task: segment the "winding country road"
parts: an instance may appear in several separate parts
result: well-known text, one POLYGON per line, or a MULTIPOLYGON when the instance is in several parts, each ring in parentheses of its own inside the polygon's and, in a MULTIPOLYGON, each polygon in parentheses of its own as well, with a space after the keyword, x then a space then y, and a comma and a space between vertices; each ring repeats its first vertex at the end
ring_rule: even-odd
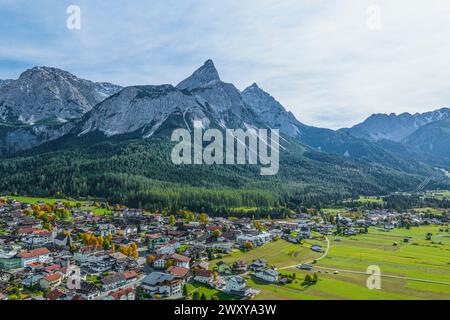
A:
MULTIPOLYGON (((317 262, 325 258, 328 254, 330 247, 330 241, 327 236, 325 239, 327 243, 327 247, 323 255, 320 257, 309 262, 304 262, 307 264, 311 264, 315 262, 313 261, 317 262)), ((299 266, 299 264, 297 264, 295 265, 289 266, 281 268, 276 269, 278 270, 283 270, 295 268, 299 266)))
MULTIPOLYGON (((413 281, 420 282, 437 284, 450 285, 450 282, 430 280, 424 279, 405 277, 401 276, 389 275, 381 273, 380 277, 396 279, 413 281)), ((368 272, 343 269, 330 268, 317 266, 315 264, 314 268, 319 270, 336 271, 344 273, 360 274, 367 275, 371 275, 366 273, 368 272)), ((327 247, 324 253, 321 257, 310 262, 309 263, 317 262, 327 257, 330 247, 330 241, 326 236, 327 247)), ((298 267, 298 263, 297 265, 290 266, 277 269, 278 270, 282 270, 296 268, 298 267)))

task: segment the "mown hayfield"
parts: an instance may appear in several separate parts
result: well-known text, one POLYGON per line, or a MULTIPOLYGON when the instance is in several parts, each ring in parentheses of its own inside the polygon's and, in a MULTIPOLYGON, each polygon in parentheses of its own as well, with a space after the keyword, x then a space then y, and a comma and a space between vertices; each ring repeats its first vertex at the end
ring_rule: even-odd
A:
MULTIPOLYGON (((285 275, 295 273, 296 278, 292 284, 280 285, 269 284, 259 280, 250 275, 245 276, 248 285, 262 291, 255 299, 260 300, 316 300, 321 299, 344 300, 397 300, 450 299, 450 285, 416 281, 408 278, 418 279, 428 281, 450 282, 450 234, 439 230, 443 227, 433 226, 424 226, 408 230, 398 229, 387 232, 374 227, 369 230, 369 234, 352 237, 343 237, 338 242, 330 236, 331 244, 330 249, 327 257, 316 264, 316 271, 319 276, 318 284, 306 288, 302 284, 307 272, 292 268, 279 270, 280 274, 285 275), (372 265, 378 265, 383 275, 394 276, 399 278, 382 277, 381 284, 382 290, 371 290, 367 288, 367 268, 372 265), (424 240, 428 232, 434 234, 431 241, 424 240), (409 243, 403 243, 404 237, 411 237, 409 243), (336 275, 334 271, 339 271, 336 275)), ((239 259, 248 262, 260 258, 266 259, 269 265, 273 265, 278 268, 282 268, 310 261, 321 255, 310 251, 311 244, 321 243, 324 247, 325 242, 313 240, 309 241, 302 246, 280 240, 246 252, 236 251, 222 259, 217 259, 211 263, 212 268, 219 261, 224 261, 231 264, 239 259)))
POLYGON ((33 204, 40 203, 40 202, 50 204, 54 204, 57 202, 67 202, 74 206, 77 202, 64 199, 60 198, 44 198, 36 197, 16 196, 6 196, 3 198, 12 199, 25 203, 33 204))
MULTIPOLYGON (((340 242, 332 241, 328 257, 318 262, 317 267, 320 271, 318 284, 308 288, 302 287, 300 281, 283 287, 265 286, 261 295, 257 299, 263 299, 270 296, 275 299, 290 299, 295 296, 299 299, 390 299, 450 299, 450 285, 415 281, 403 278, 412 278, 450 283, 450 234, 439 231, 440 227, 434 226, 428 226, 405 230, 398 229, 388 232, 382 231, 371 227, 369 234, 347 238, 342 238, 340 242), (364 274, 370 265, 378 265, 384 275, 398 276, 399 278, 382 277, 382 290, 369 290, 366 285, 368 276, 364 274), (430 232, 434 235, 431 241, 425 240, 425 235, 430 232), (408 236, 412 238, 409 243, 403 243, 403 239, 408 236), (334 270, 339 270, 339 274, 334 274, 334 270), (393 246, 394 242, 398 243, 397 247, 393 246)), ((304 279, 305 272, 292 269, 282 271, 282 273, 289 273, 295 272, 298 279, 304 279)))
POLYGON ((59 198, 43 198, 37 197, 15 196, 6 196, 1 198, 12 199, 23 203, 34 204, 39 203, 54 204, 58 202, 62 202, 67 203, 72 207, 76 207, 77 204, 81 204, 80 209, 87 210, 91 210, 94 214, 99 215, 105 215, 113 213, 109 210, 92 206, 93 201, 77 201, 59 198))
POLYGON ((384 202, 385 201, 381 198, 373 197, 361 197, 356 201, 359 203, 372 203, 383 204, 384 202))
POLYGON ((194 292, 198 292, 200 295, 204 294, 208 300, 212 300, 211 299, 212 296, 216 296, 220 300, 238 300, 239 298, 235 296, 228 294, 225 293, 198 282, 192 282, 194 283, 187 284, 188 293, 191 299, 194 292))
POLYGON ((290 243, 284 240, 280 240, 278 241, 269 243, 260 247, 247 251, 236 250, 230 254, 220 259, 216 259, 210 263, 213 268, 219 261, 223 261, 231 265, 238 260, 242 260, 249 263, 256 259, 266 259, 268 266, 275 266, 276 268, 280 268, 298 264, 308 261, 312 261, 321 255, 310 250, 313 244, 325 244, 323 242, 312 240, 306 241, 303 245, 290 243))

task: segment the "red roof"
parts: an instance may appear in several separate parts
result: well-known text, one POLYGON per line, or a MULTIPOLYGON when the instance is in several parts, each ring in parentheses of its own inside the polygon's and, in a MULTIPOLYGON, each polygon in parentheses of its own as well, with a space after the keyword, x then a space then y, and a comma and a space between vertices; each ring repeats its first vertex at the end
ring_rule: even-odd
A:
POLYGON ((61 278, 61 275, 59 274, 52 274, 44 278, 46 280, 49 282, 52 282, 57 280, 61 278))
POLYGON ((191 261, 191 257, 190 259, 189 257, 177 254, 173 254, 169 257, 172 259, 183 262, 189 262, 191 261))
POLYGON ((168 272, 177 277, 178 277, 182 278, 186 276, 186 275, 189 271, 189 269, 187 268, 180 267, 174 266, 172 266, 167 269, 168 272))
POLYGON ((66 294, 62 291, 58 289, 56 289, 52 291, 46 296, 48 300, 57 300, 66 294))
POLYGON ((200 269, 195 271, 195 275, 197 276, 209 278, 211 277, 212 273, 210 270, 206 270, 200 269))
POLYGON ((138 275, 136 271, 127 271, 123 273, 124 276, 127 280, 132 279, 137 277, 138 275))
POLYGON ((127 289, 122 289, 111 293, 111 296, 116 299, 120 299, 122 296, 127 295, 135 291, 134 290, 133 288, 125 288, 127 289))
POLYGON ((29 251, 24 251, 19 254, 19 257, 24 259, 41 256, 42 255, 48 254, 51 252, 46 248, 40 248, 29 251))
POLYGON ((33 268, 43 265, 43 263, 41 262, 35 262, 29 265, 29 266, 33 268))
POLYGON ((43 229, 36 229, 38 230, 34 230, 33 233, 34 234, 42 234, 46 235, 45 234, 49 235, 51 234, 50 231, 43 229))
POLYGON ((56 265, 52 265, 48 266, 45 268, 47 271, 51 271, 60 269, 60 266, 56 265))
POLYGON ((36 230, 38 229, 30 228, 19 228, 17 231, 17 233, 32 233, 36 230))

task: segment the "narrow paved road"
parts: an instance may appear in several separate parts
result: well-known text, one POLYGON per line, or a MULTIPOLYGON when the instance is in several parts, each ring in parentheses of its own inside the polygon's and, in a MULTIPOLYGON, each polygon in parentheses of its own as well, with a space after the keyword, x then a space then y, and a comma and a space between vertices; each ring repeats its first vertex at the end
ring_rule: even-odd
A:
MULTIPOLYGON (((330 247, 330 240, 326 236, 325 239, 327 243, 327 247, 323 255, 320 257, 309 262, 304 262, 307 264, 311 264, 315 261, 317 262, 325 258, 328 254, 330 247)), ((278 270, 283 270, 295 268, 300 265, 298 264, 294 265, 281 268, 276 269, 278 270)))

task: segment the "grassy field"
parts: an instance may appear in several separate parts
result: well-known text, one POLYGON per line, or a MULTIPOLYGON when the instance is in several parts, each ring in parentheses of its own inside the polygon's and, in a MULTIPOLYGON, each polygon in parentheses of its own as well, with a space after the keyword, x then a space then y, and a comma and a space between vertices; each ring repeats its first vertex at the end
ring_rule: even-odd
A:
POLYGON ((420 213, 429 213, 437 215, 442 215, 446 211, 445 209, 433 208, 414 208, 416 209, 412 209, 412 211, 420 213))
POLYGON ((199 292, 200 296, 204 293, 208 300, 211 300, 212 295, 213 296, 217 296, 220 300, 236 300, 239 298, 225 293, 216 289, 214 289, 203 284, 196 282, 192 282, 194 283, 187 284, 188 291, 191 298, 194 292, 199 292))
POLYGON ((98 208, 92 205, 94 201, 82 201, 72 200, 60 198, 41 198, 37 197, 15 196, 6 196, 2 198, 12 199, 25 203, 34 204, 39 203, 54 204, 58 202, 68 203, 68 205, 75 208, 77 204, 81 204, 80 209, 85 210, 91 210, 94 214, 98 215, 102 215, 111 214, 112 212, 111 210, 107 210, 102 208, 98 208))
POLYGON ((340 242, 332 241, 328 256, 317 263, 317 269, 321 270, 318 283, 310 287, 303 287, 302 283, 306 272, 295 269, 284 270, 279 272, 287 274, 296 273, 296 280, 291 284, 283 286, 277 285, 268 285, 246 275, 249 285, 262 291, 255 299, 274 299, 278 300, 289 299, 311 300, 318 299, 357 299, 361 300, 370 299, 386 299, 390 300, 413 299, 450 299, 450 285, 415 281, 403 278, 411 278, 444 282, 450 283, 450 234, 439 231, 440 227, 432 226, 426 226, 407 230, 401 230, 397 229, 390 232, 385 232, 371 227, 369 234, 348 238, 343 238, 340 242), (382 275, 398 276, 400 279, 394 278, 382 277, 382 290, 369 290, 366 285, 368 276, 364 273, 370 265, 378 265, 381 269, 382 275), (429 232, 433 234, 432 241, 426 241, 425 236, 429 232), (412 237, 409 243, 403 243, 404 237, 412 237), (334 274, 333 270, 339 270, 339 274, 334 274), (400 244, 395 247, 394 242, 400 244))
POLYGON ((348 211, 346 209, 338 208, 324 208, 320 210, 325 213, 340 213, 348 211))
MULTIPOLYGON (((63 202, 68 203, 72 206, 76 206, 74 205, 79 202, 75 201, 71 201, 66 199, 58 198, 42 198, 36 197, 16 196, 4 196, 4 198, 11 199, 25 203, 33 204, 40 203, 40 202, 50 204, 54 204, 57 202, 63 202)), ((81 200, 80 203, 82 203, 81 200)))
POLYGON ((321 255, 310 250, 313 244, 324 244, 324 242, 309 240, 302 245, 298 244, 293 244, 283 240, 275 241, 249 251, 244 251, 236 250, 229 255, 211 262, 211 266, 214 267, 219 261, 223 261, 231 265, 238 260, 242 260, 249 263, 256 259, 265 259, 268 265, 278 268, 286 267, 308 261, 312 261, 321 255))
POLYGON ((361 204, 368 203, 372 203, 383 204, 384 202, 384 200, 380 198, 379 200, 377 197, 361 197, 356 201, 359 203, 363 203, 361 204))
MULTIPOLYGON (((358 198, 360 199, 354 200, 354 202, 361 204, 373 203, 380 204, 380 205, 384 204, 384 200, 382 198, 372 197, 364 197, 362 196, 358 198)), ((350 203, 351 201, 351 200, 347 200, 343 202, 350 203)))

